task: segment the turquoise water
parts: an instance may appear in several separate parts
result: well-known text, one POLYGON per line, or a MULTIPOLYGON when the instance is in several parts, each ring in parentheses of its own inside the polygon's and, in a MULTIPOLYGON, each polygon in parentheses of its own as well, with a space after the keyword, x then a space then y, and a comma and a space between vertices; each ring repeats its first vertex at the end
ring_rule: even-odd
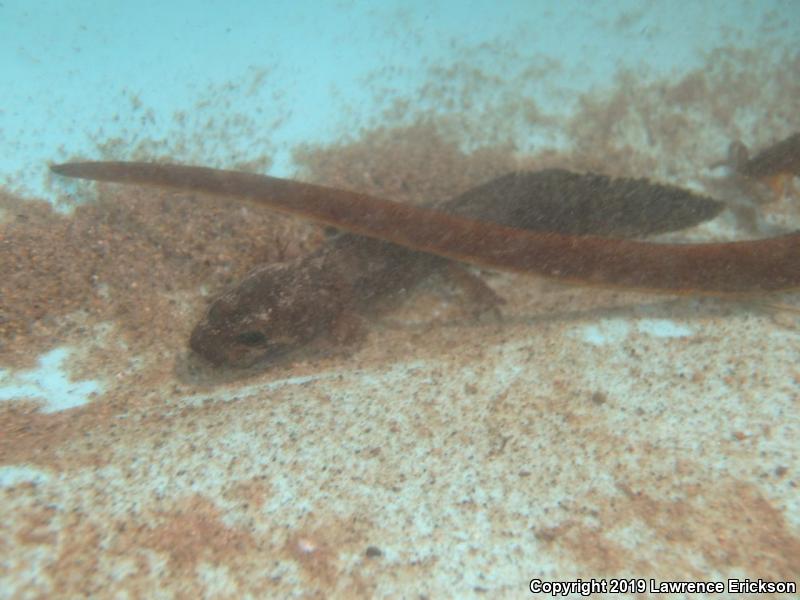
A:
MULTIPOLYGON (((499 89, 470 92, 477 101, 502 106, 504 93, 535 99, 544 111, 566 109, 564 96, 605 84, 624 68, 655 76, 685 72, 704 64, 706 54, 719 47, 790 49, 797 36, 796 7, 790 2, 696 2, 658 6, 624 2, 592 8, 579 1, 552 5, 509 1, 499 8, 490 2, 446 3, 275 2, 267 10, 258 2, 139 2, 135 3, 43 2, 4 2, 2 23, 2 72, 5 94, 0 124, 5 142, 14 151, 4 153, 0 169, 10 184, 41 194, 44 175, 42 163, 75 155, 97 155, 97 146, 119 138, 122 145, 113 152, 124 157, 140 144, 156 144, 153 151, 206 162, 250 161, 275 153, 275 174, 291 174, 290 150, 296 144, 328 142, 381 122, 381 112, 399 98, 444 113, 440 98, 426 98, 423 89, 439 69, 464 62, 500 79, 499 89), (543 79, 524 72, 532 66, 547 66, 552 60, 559 65, 543 79)), ((518 132, 523 141, 538 132, 518 132)), ((447 91, 457 102, 458 90, 447 91)))
MULTIPOLYGON (((548 287, 498 274, 485 279, 506 300, 504 321, 471 325, 449 293, 432 286, 397 312, 368 327, 364 345, 244 379, 188 379, 182 371, 186 343, 139 348, 116 339, 124 314, 100 280, 94 298, 109 304, 119 321, 86 324, 44 343, 36 356, 0 363, 0 597, 202 594, 211 597, 518 597, 533 577, 798 580, 797 326, 790 310, 548 287)), ((653 178, 735 202, 748 195, 711 165, 737 137, 758 149, 798 131, 800 4, 793 2, 0 2, 0 179, 5 191, 22 199, 55 202, 63 214, 110 192, 52 177, 46 165, 73 159, 170 160, 219 167, 241 167, 278 176, 329 177, 331 186, 363 181, 372 190, 436 191, 429 142, 412 126, 443 132, 444 168, 492 172, 492 160, 519 168, 561 167, 653 178), (402 187, 391 180, 393 160, 406 176, 402 187), (409 156, 409 165, 390 153, 394 142, 409 156)), ((797 228, 796 193, 771 204, 748 203, 754 225, 729 212, 678 240, 756 237, 797 228)), ((219 289, 222 279, 190 289, 139 287, 168 301, 175 319, 137 321, 139 327, 180 324, 163 337, 187 339, 202 295, 219 289)), ((115 221, 113 211, 79 246, 143 232, 149 248, 168 247, 170 232, 158 220, 115 221)), ((23 356, 31 332, 0 340, 7 356, 23 356)), ((195 239, 184 255, 163 260, 190 272, 196 252, 207 252, 195 239)), ((0 225, 23 228, 12 203, 0 206, 0 225)), ((235 263, 237 245, 209 251, 207 260, 235 263)), ((40 317, 51 326, 60 319, 82 319, 93 307, 40 317)), ((20 308, 0 296, 3 319, 20 308)), ((794 295, 759 301, 795 306, 794 295)))

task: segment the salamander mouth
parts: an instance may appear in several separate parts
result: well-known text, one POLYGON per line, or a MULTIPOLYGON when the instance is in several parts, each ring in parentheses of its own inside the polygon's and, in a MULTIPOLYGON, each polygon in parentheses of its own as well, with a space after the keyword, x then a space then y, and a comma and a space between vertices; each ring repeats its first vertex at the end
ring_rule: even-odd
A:
POLYGON ((194 354, 215 366, 219 366, 226 363, 226 353, 221 345, 213 343, 215 337, 213 332, 209 332, 201 323, 192 331, 189 342, 189 345, 194 354))
POLYGON ((259 364, 263 364, 279 358, 288 352, 289 346, 285 344, 270 343, 266 335, 256 330, 243 332, 232 337, 223 335, 215 328, 208 327, 206 323, 201 323, 192 332, 189 342, 189 346, 194 353, 208 363, 215 367, 223 367, 246 368, 259 364))

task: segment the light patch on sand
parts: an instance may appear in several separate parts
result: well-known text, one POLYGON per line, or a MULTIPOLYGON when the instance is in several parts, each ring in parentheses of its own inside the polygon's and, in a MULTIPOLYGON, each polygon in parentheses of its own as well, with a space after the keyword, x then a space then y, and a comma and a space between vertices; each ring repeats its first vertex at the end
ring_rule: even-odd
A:
POLYGON ((68 409, 85 404, 90 400, 91 395, 99 393, 102 389, 101 383, 92 380, 72 381, 64 371, 64 361, 68 358, 70 350, 63 348, 57 348, 41 356, 37 368, 12 375, 8 370, 0 370, 0 401, 10 401, 34 398, 43 402, 43 412, 50 413, 68 409))

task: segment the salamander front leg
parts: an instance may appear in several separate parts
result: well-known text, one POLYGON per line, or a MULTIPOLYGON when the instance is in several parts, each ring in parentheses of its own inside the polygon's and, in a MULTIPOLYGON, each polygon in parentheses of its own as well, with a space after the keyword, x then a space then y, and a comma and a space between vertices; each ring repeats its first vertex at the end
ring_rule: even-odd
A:
POLYGON ((451 261, 448 265, 446 272, 447 276, 463 291, 471 306, 473 316, 480 317, 489 313, 499 320, 503 316, 499 307, 507 302, 500 296, 480 277, 464 266, 459 263, 451 261))

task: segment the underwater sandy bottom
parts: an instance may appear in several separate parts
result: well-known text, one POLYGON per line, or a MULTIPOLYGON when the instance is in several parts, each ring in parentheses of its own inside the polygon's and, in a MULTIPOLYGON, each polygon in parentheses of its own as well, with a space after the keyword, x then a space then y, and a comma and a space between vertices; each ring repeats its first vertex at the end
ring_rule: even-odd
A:
MULTIPOLYGON (((265 597, 514 597, 528 594, 528 581, 634 577, 662 580, 793 579, 800 577, 798 315, 796 293, 739 300, 662 296, 564 286, 528 277, 483 273, 485 279, 505 301, 502 318, 474 318, 457 289, 434 277, 369 323, 366 338, 354 346, 301 355, 262 371, 243 373, 186 373, 187 336, 212 296, 260 263, 300 256, 325 238, 325 232, 298 221, 208 198, 107 186, 66 187, 61 214, 42 203, 3 193, 0 220, 7 258, 0 279, 3 386, 0 392, 0 490, 0 528, 0 595, 10 597, 86 596, 265 597)), ((757 146, 786 136, 798 127, 786 98, 795 98, 797 62, 773 72, 753 71, 780 83, 759 125, 739 125, 730 106, 763 86, 735 90, 724 68, 708 79, 693 75, 663 85, 625 80, 604 97, 589 98, 564 130, 574 143, 570 151, 541 148, 530 154, 500 143, 467 152, 440 131, 436 119, 360 133, 356 140, 297 152, 304 178, 412 202, 444 198, 511 169, 557 167, 658 178, 732 201, 732 209, 718 220, 669 239, 690 240, 763 236, 798 227, 797 195, 773 203, 744 202, 741 187, 706 168, 738 133, 757 146)))
POLYGON ((122 407, 100 401, 78 411, 4 415, 3 513, 4 587, 22 597, 53 594, 169 593, 237 596, 332 595, 337 596, 523 594, 529 580, 627 576, 716 581, 737 575, 781 580, 797 578, 800 547, 797 533, 798 333, 764 313, 713 301, 631 302, 578 302, 578 309, 557 309, 570 299, 550 291, 552 315, 499 324, 426 327, 417 331, 375 329, 362 349, 348 359, 324 360, 284 374, 188 395, 163 388, 122 407))

